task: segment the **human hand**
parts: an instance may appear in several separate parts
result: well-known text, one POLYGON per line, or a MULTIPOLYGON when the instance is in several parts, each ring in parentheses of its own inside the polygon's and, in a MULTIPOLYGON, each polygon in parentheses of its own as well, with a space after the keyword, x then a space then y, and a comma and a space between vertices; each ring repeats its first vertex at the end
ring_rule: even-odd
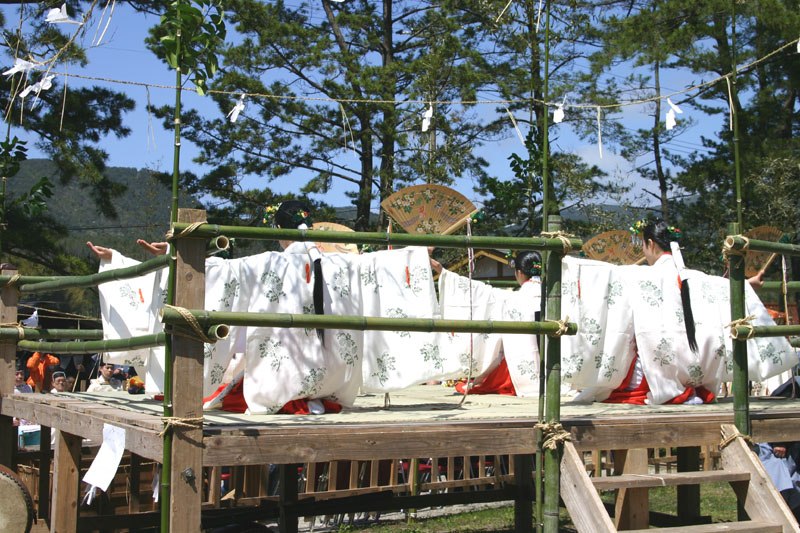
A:
POLYGON ((786 448, 781 446, 774 446, 773 449, 773 455, 778 458, 785 458, 786 456, 786 448))
POLYGON ((108 248, 103 247, 94 245, 91 241, 87 241, 87 245, 90 249, 99 259, 107 261, 111 261, 112 257, 112 250, 108 248))
POLYGON ((763 270, 747 280, 750 284, 754 290, 758 290, 763 286, 764 282, 763 278, 764 274, 763 270))
POLYGON ((137 239, 137 243, 146 251, 156 256, 162 255, 166 255, 170 245, 166 242, 156 242, 150 243, 142 239, 137 239))

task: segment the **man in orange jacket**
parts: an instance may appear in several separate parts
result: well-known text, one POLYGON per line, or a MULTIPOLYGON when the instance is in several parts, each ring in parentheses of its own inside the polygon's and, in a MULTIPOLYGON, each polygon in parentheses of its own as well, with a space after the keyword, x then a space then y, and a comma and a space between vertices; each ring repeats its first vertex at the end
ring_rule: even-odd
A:
POLYGON ((30 376, 27 383, 33 387, 35 392, 50 391, 52 387, 51 377, 53 372, 49 367, 59 364, 59 359, 51 354, 43 354, 39 352, 35 352, 27 361, 27 366, 30 376))

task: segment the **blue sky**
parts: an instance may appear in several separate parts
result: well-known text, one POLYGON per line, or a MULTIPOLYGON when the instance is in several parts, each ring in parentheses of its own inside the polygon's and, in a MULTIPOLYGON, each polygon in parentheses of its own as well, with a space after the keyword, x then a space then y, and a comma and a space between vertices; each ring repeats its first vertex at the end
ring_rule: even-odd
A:
MULTIPOLYGON (((156 18, 136 13, 126 4, 119 3, 116 9, 100 46, 89 46, 98 31, 98 21, 94 20, 80 40, 86 48, 89 61, 85 68, 69 67, 69 73, 115 80, 149 84, 149 91, 143 86, 69 78, 67 88, 98 83, 125 92, 137 102, 135 111, 127 114, 125 120, 133 132, 125 139, 109 138, 101 145, 110 155, 110 165, 171 171, 173 154, 173 133, 163 129, 160 122, 150 119, 146 111, 147 98, 153 106, 174 104, 174 90, 156 86, 172 86, 176 76, 144 46, 147 29, 157 22, 156 18)), ((597 165, 610 174, 620 176, 635 186, 633 195, 640 194, 643 186, 654 189, 655 184, 637 178, 635 166, 646 162, 647 157, 632 164, 615 154, 612 145, 603 145, 603 159, 599 157, 597 144, 581 140, 571 132, 567 124, 553 125, 552 134, 554 149, 577 153, 589 163, 597 165)), ((511 176, 507 160, 511 152, 521 152, 522 145, 509 120, 507 136, 503 140, 480 148, 478 152, 490 162, 490 172, 499 176, 511 176)), ((704 120, 687 105, 683 105, 684 117, 695 115, 696 125, 668 148, 685 154, 700 149, 700 135, 713 136, 719 124, 718 119, 704 120)), ((629 128, 649 127, 653 122, 644 106, 625 107, 619 119, 629 128)), ((193 92, 185 91, 183 95, 183 106, 197 109, 211 116, 218 116, 220 112, 209 98, 200 97, 193 92)), ((662 73, 662 92, 678 90, 698 81, 687 73, 662 73)), ((191 161, 198 151, 185 141, 182 145, 181 168, 201 175, 208 170, 191 161)), ((296 191, 305 183, 297 174, 270 182, 270 187, 279 192, 296 191)), ((334 190, 323 198, 332 205, 346 205, 350 200, 344 195, 348 187, 342 183, 334 186, 334 190)), ((453 187, 474 201, 479 202, 469 180, 462 180, 453 187)), ((6 6, 2 8, 9 22, 16 17, 16 8, 6 6)), ((63 66, 57 66, 53 72, 63 72, 63 66)), ((343 155, 345 164, 354 157, 343 155)), ((251 186, 259 186, 258 179, 253 179, 251 186)), ((99 4, 94 19, 99 19, 100 8, 99 4)), ((11 133, 22 136, 21 128, 11 133)), ((36 151, 32 150, 30 156, 37 157, 36 151)), ((105 26, 105 19, 99 24, 105 26)))

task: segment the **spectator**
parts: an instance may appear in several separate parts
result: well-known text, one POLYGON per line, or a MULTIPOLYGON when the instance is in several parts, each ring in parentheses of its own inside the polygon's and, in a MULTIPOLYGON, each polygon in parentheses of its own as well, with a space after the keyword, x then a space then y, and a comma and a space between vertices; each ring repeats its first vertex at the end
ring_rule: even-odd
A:
POLYGON ((24 373, 24 369, 22 365, 18 362, 15 374, 15 387, 14 392, 15 394, 22 393, 32 393, 33 391, 32 387, 27 383, 25 381, 24 373))
POLYGON ((76 377, 72 375, 68 375, 66 379, 66 390, 69 392, 74 392, 75 388, 76 377))
POLYGON ((53 387, 50 392, 54 393, 59 392, 70 392, 67 388, 67 382, 65 373, 61 371, 57 371, 53 373, 52 379, 53 383, 53 387))
POLYGON ((27 361, 27 366, 30 376, 27 382, 36 392, 48 391, 52 388, 51 367, 59 364, 59 359, 50 354, 43 354, 40 352, 35 352, 27 361))
POLYGON ((118 391, 123 389, 122 382, 114 378, 114 365, 110 363, 100 362, 99 365, 99 374, 96 379, 92 379, 86 392, 99 392, 118 391))

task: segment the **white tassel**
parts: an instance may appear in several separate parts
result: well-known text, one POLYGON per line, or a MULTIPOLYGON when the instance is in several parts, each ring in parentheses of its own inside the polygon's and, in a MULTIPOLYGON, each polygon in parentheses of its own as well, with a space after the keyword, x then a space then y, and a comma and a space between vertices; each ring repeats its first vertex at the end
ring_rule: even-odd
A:
POLYGON ((226 115, 230 120, 230 122, 235 123, 237 120, 240 113, 244 110, 245 106, 244 100, 246 95, 242 94, 232 110, 226 115))
POLYGON ((676 124, 676 113, 681 114, 683 113, 681 109, 671 101, 671 99, 667 98, 667 102, 670 107, 666 114, 666 129, 669 130, 673 129, 676 124))
POLYGON ((430 126, 433 113, 434 112, 432 104, 429 104, 429 106, 423 114, 423 118, 421 128, 421 132, 427 132, 430 126))
POLYGON ((556 105, 556 110, 554 111, 553 118, 554 123, 560 123, 563 121, 565 114, 564 109, 564 105, 565 104, 561 103, 556 105))

